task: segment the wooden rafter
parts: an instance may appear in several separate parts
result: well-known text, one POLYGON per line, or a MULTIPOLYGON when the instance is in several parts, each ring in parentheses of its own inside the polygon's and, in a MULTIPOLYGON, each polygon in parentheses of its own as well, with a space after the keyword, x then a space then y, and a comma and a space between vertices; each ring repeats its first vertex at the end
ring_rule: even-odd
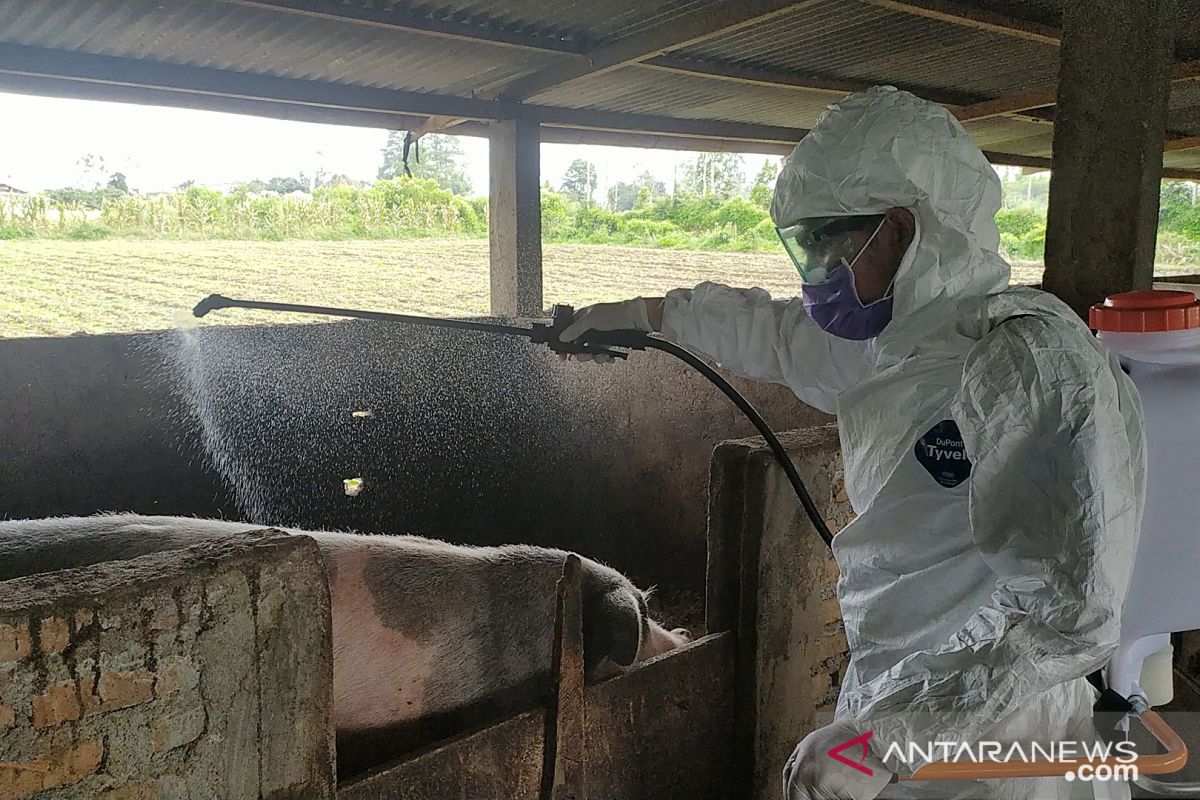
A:
POLYGON ((1164 143, 1164 152, 1178 152, 1200 148, 1200 136, 1188 136, 1169 139, 1164 143))
MULTIPOLYGON (((544 71, 566 82, 565 73, 592 74, 628 64, 688 76, 773 88, 841 94, 866 88, 866 83, 680 57, 670 54, 636 58, 640 49, 645 48, 654 30, 641 33, 642 41, 616 42, 625 49, 615 56, 609 47, 585 54, 581 41, 509 31, 482 25, 468 25, 397 10, 386 10, 327 0, 221 0, 232 4, 422 34, 558 54, 556 65, 544 71), (602 64, 615 57, 629 57, 619 64, 602 64)), ((977 9, 947 0, 860 0, 891 10, 1049 45, 1059 45, 1062 32, 1045 25, 977 9)), ((937 101, 964 122, 1014 115, 1031 122, 1051 123, 1051 118, 1023 113, 1054 105, 1057 95, 1053 89, 1016 94, 966 105, 937 101)), ((759 11, 771 16, 791 12, 774 2, 754 8, 743 7, 727 27, 700 34, 705 39, 770 16, 755 16, 759 11)), ((1200 61, 1176 64, 1172 76, 1173 82, 1200 78, 1200 61)), ((430 128, 421 127, 416 135, 447 129, 466 119, 442 116, 429 119, 430 128)), ((667 41, 684 42, 670 46, 673 51, 699 40, 686 41, 686 33, 668 31, 667 41)), ((520 94, 520 85, 509 84, 506 99, 520 94)), ((782 6, 800 6, 804 3, 786 3, 782 6)))
POLYGON ((762 69, 727 63, 717 63, 668 55, 650 58, 638 63, 637 67, 657 70, 685 76, 702 77, 736 83, 776 88, 828 93, 841 96, 865 88, 870 84, 862 82, 836 80, 796 73, 762 69))
POLYGON ((427 118, 423 123, 409 131, 412 141, 416 141, 427 134, 437 133, 462 124, 469 121, 465 118, 442 115, 435 115, 427 118))
POLYGON ((291 14, 358 24, 377 28, 534 51, 577 54, 584 51, 581 43, 551 36, 540 36, 503 30, 498 28, 441 20, 429 15, 416 14, 392 8, 388 10, 327 0, 220 0, 229 4, 291 14))
POLYGON ((981 31, 1002 35, 1040 44, 1056 46, 1060 44, 1061 32, 1053 27, 944 0, 862 0, 872 5, 894 11, 981 31))
MULTIPOLYGON (((1012 95, 961 107, 955 113, 958 119, 963 122, 983 119, 1037 109, 1055 104, 1057 97, 1057 90, 1043 90, 1012 95)), ((1171 78, 1172 83, 1194 80, 1200 77, 1200 61, 1180 62, 1172 67, 1171 78)))
POLYGON ((500 90, 499 98, 509 101, 523 101, 552 88, 586 76, 601 74, 750 26, 813 4, 814 0, 743 0, 740 2, 727 2, 708 10, 695 12, 671 19, 588 52, 582 56, 551 65, 515 80, 500 90))
MULTIPOLYGON (((1052 169, 1052 159, 1048 157, 1018 155, 1002 153, 991 151, 983 151, 985 156, 991 163, 1014 166, 1028 167, 1048 170, 1052 169)), ((1159 175, 1163 178, 1200 181, 1200 169, 1188 169, 1164 167, 1159 175)))
POLYGON ((1055 90, 1047 90, 1017 94, 960 107, 954 114, 962 122, 979 120, 1031 110, 1055 104, 1056 94, 1055 90))
POLYGON ((525 104, 244 73, 226 70, 0 43, 0 88, 28 84, 30 80, 58 84, 62 92, 84 97, 91 93, 113 96, 118 93, 136 103, 139 96, 177 105, 190 105, 170 98, 198 98, 210 108, 220 99, 234 105, 252 103, 258 107, 279 106, 328 114, 341 113, 385 119, 390 117, 406 128, 415 117, 442 117, 440 124, 454 119, 475 120, 524 119, 547 125, 766 142, 799 141, 805 130, 780 126, 525 104))

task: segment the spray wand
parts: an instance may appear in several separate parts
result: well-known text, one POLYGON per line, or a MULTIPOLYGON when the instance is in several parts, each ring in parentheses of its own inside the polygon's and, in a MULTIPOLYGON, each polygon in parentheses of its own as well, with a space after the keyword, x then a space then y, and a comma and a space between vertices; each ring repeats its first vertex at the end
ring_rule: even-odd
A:
POLYGON ((411 325, 521 337, 537 344, 545 344, 556 353, 566 355, 604 355, 625 360, 629 354, 623 351, 653 349, 667 353, 683 361, 706 377, 739 408, 764 439, 784 472, 814 527, 826 545, 831 547, 833 535, 814 503, 789 456, 776 435, 752 404, 712 367, 690 351, 666 340, 637 331, 589 331, 577 342, 565 342, 559 337, 574 319, 574 309, 568 305, 554 305, 549 322, 535 322, 529 328, 495 323, 308 305, 233 299, 214 293, 198 303, 193 310, 194 317, 202 317, 213 311, 226 308, 240 308, 364 319, 411 325))

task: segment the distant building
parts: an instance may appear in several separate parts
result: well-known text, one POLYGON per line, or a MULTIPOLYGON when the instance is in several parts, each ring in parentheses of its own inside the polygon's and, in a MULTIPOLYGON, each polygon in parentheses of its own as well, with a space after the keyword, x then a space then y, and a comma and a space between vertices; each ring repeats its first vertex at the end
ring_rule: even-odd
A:
POLYGON ((23 195, 28 193, 24 191, 5 183, 0 183, 0 196, 23 195))

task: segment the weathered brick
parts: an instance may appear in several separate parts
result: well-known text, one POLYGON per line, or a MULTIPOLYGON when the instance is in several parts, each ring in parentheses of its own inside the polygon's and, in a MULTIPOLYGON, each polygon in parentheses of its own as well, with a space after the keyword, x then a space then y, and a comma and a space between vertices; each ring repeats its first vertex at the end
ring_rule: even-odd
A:
POLYGON ((823 578, 830 583, 836 584, 840 577, 840 571, 836 560, 830 556, 825 561, 823 578))
POLYGON ((180 623, 180 619, 177 613, 171 612, 171 613, 155 617, 149 622, 148 627, 151 631, 161 631, 174 630, 178 628, 180 623))
POLYGON ((830 674, 826 672, 820 672, 812 677, 812 686, 810 696, 814 701, 818 701, 826 695, 832 686, 832 678, 830 674))
POLYGON ((41 652, 46 654, 63 652, 70 643, 70 632, 68 620, 60 617, 46 617, 39 621, 39 644, 41 652))
POLYGON ((78 720, 82 714, 75 682, 69 681, 49 685, 43 693, 34 697, 32 705, 34 727, 39 728, 57 725, 67 721, 78 720))
POLYGON ((163 697, 177 691, 182 687, 190 688, 196 685, 199 675, 193 664, 187 660, 178 660, 160 668, 154 683, 154 693, 156 697, 163 697))
POLYGON ((130 672, 110 671, 101 674, 96 688, 100 699, 100 710, 109 711, 127 707, 150 701, 153 697, 154 675, 145 669, 141 669, 130 672))
POLYGON ((3 703, 0 703, 0 728, 9 727, 15 725, 15 712, 12 707, 3 703))
POLYGON ((157 753, 181 747, 194 741, 203 734, 205 725, 205 718, 203 710, 195 708, 187 708, 159 720, 153 734, 153 748, 157 753))
POLYGON ((819 611, 819 623, 824 624, 841 620, 841 612, 840 605, 836 596, 822 600, 819 611))
POLYGON ((17 800, 35 795, 39 792, 73 784, 94 773, 98 768, 103 758, 103 746, 99 740, 89 740, 80 743, 60 748, 31 760, 18 762, 0 762, 0 800, 17 800))
POLYGON ((845 632, 840 626, 825 633, 814 641, 805 655, 812 661, 818 661, 838 655, 848 650, 848 645, 845 632))
POLYGON ((0 623, 0 662, 20 660, 28 656, 32 649, 32 643, 29 626, 27 620, 12 625, 0 623))
POLYGON ((83 715, 86 716, 102 711, 101 702, 95 691, 95 681, 93 677, 88 676, 77 679, 78 693, 81 704, 83 715))
POLYGON ((95 619, 93 611, 87 608, 80 608, 75 611, 74 616, 76 630, 79 630, 91 624, 95 619))
POLYGON ((48 766, 35 762, 0 762, 0 800, 17 800, 31 796, 43 790, 44 786, 44 777, 48 771, 48 766))
POLYGON ((838 479, 834 483, 832 488, 835 502, 844 503, 849 501, 848 495, 845 486, 844 480, 838 479))
POLYGON ((98 795, 98 800, 155 800, 160 796, 159 784, 158 780, 146 780, 121 787, 110 789, 98 795))

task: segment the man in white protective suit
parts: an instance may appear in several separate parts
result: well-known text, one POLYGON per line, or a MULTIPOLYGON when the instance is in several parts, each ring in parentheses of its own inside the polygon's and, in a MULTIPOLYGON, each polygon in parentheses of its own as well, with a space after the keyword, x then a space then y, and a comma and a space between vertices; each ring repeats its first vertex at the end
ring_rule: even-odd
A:
POLYGON ((838 593, 851 654, 834 721, 801 740, 783 773, 788 798, 961 797, 1067 797, 1071 784, 1059 778, 889 783, 895 773, 909 774, 929 759, 888 749, 890 744, 1077 741, 1090 735, 1093 691, 1084 676, 1102 666, 1118 644, 1120 618, 1136 547, 1144 493, 1142 410, 1131 381, 1070 308, 1050 294, 1010 285, 994 219, 1001 202, 999 178, 959 123, 945 109, 890 87, 875 87, 833 103, 792 153, 777 181, 770 214, 803 279, 803 299, 774 300, 762 289, 741 290, 711 283, 657 297, 581 308, 563 339, 575 340, 590 330, 652 329, 746 377, 787 385, 805 402, 838 416, 848 496, 858 517, 833 538, 840 574, 838 593), (845 751, 854 768, 828 755, 830 748, 867 734, 867 753, 845 751))

